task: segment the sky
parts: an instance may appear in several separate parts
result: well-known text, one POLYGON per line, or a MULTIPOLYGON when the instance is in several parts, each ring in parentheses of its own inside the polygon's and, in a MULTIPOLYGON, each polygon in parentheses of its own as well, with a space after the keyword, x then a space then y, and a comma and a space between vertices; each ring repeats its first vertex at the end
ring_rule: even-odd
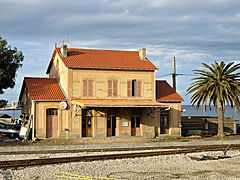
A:
POLYGON ((67 43, 68 47, 121 50, 137 50, 143 47, 147 48, 147 57, 159 69, 156 73, 156 79, 167 80, 170 85, 172 85, 172 79, 170 74, 172 73, 172 57, 176 56, 176 66, 178 74, 184 74, 177 76, 177 92, 186 100, 181 104, 190 104, 190 95, 186 95, 186 90, 192 82, 193 74, 192 70, 197 69, 201 69, 202 63, 206 63, 210 64, 216 61, 234 62, 239 63, 240 51, 240 0, 234 0, 136 0, 64 0, 0 0, 0 34, 2 38, 7 40, 9 45, 23 52, 24 56, 23 67, 17 71, 16 86, 12 89, 7 89, 4 94, 0 95, 0 99, 7 99, 9 102, 18 100, 24 76, 31 77, 47 77, 46 71, 56 42, 58 46, 62 45, 62 39, 67 43))

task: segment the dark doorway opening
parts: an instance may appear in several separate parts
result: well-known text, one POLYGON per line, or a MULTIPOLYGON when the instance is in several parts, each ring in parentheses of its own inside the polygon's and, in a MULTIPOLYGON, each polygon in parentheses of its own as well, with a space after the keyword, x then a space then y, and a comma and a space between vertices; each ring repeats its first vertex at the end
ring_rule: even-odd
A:
POLYGON ((116 116, 110 115, 112 116, 108 116, 107 119, 107 136, 116 136, 116 116))

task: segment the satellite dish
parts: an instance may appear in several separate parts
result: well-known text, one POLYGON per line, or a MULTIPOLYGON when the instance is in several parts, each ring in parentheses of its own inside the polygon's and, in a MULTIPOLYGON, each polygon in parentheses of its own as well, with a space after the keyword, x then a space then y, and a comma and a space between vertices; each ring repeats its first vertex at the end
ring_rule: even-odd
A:
POLYGON ((66 109, 67 107, 67 103, 65 101, 61 101, 63 102, 60 102, 59 107, 60 105, 60 109, 66 109))

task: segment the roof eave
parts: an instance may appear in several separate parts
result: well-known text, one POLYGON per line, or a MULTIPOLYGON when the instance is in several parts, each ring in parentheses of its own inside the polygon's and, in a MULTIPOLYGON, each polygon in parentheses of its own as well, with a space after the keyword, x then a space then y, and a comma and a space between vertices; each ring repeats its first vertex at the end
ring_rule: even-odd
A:
POLYGON ((52 102, 56 102, 67 101, 66 99, 59 100, 47 99, 31 99, 32 101, 41 102, 50 102, 48 101, 52 102))
POLYGON ((55 48, 52 55, 50 62, 47 69, 46 74, 49 74, 51 67, 53 63, 53 59, 57 52, 59 55, 61 60, 62 60, 62 56, 58 53, 57 49, 55 48))
POLYGON ((157 100, 158 102, 163 103, 180 103, 185 100, 157 100))
POLYGON ((129 70, 144 71, 153 71, 158 69, 152 69, 138 68, 115 68, 109 67, 111 68, 105 67, 81 67, 67 66, 68 68, 73 69, 96 69, 111 70, 129 70))
POLYGON ((23 92, 24 87, 26 87, 25 78, 26 77, 24 77, 21 89, 18 101, 21 101, 21 99, 23 92))

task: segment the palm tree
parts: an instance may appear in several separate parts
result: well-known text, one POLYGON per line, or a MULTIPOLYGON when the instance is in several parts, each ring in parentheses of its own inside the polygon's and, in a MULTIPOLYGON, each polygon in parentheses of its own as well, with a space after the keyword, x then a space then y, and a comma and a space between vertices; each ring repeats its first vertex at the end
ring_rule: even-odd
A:
POLYGON ((209 105, 210 111, 212 103, 214 105, 216 112, 218 109, 218 132, 217 136, 223 138, 224 136, 224 119, 225 105, 231 106, 231 108, 235 107, 235 109, 239 109, 240 103, 240 98, 239 100, 240 92, 240 73, 233 73, 240 68, 240 64, 234 65, 234 62, 227 64, 223 62, 219 63, 216 62, 210 66, 202 62, 202 67, 208 70, 193 70, 198 77, 191 79, 195 81, 190 86, 187 90, 187 94, 194 93, 191 97, 191 104, 193 105, 197 102, 197 112, 200 105, 200 103, 205 112, 207 101, 209 105))

